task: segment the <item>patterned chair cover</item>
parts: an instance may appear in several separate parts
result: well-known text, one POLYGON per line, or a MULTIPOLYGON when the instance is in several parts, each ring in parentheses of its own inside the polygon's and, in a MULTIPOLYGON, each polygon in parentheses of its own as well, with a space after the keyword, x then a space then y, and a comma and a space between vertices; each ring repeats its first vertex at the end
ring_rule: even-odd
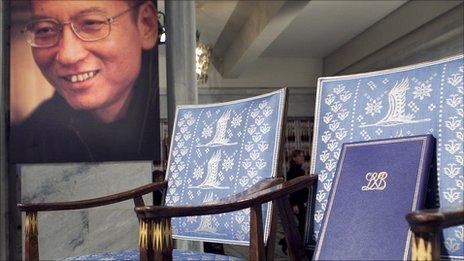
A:
MULTIPOLYGON (((192 205, 219 199, 229 196, 247 189, 259 181, 267 178, 276 177, 278 156, 284 113, 286 89, 282 89, 271 93, 247 99, 217 104, 182 106, 177 108, 166 177, 169 183, 168 190, 166 194, 166 205, 192 205)), ((234 244, 249 245, 249 209, 241 211, 223 214, 181 218, 172 219, 173 238, 234 244)), ((270 205, 265 205, 263 210, 265 238, 269 234, 270 205)))
MULTIPOLYGON (((261 180, 277 176, 278 155, 280 150, 282 126, 285 114, 286 88, 252 98, 217 104, 181 106, 177 108, 166 177, 169 183, 165 201, 165 205, 192 205, 223 198, 240 192, 249 188, 261 180)), ((189 240, 215 242, 243 245, 249 245, 249 209, 236 212, 195 217, 176 218, 172 219, 173 237, 189 240)), ((139 250, 129 250, 68 258, 65 260, 139 260, 139 250)), ((238 260, 237 258, 213 254, 178 250, 174 249, 173 260, 238 260)), ((271 203, 263 206, 265 239, 269 235, 271 210, 271 203)))
MULTIPOLYGON (((355 75, 320 78, 318 84, 315 117, 314 143, 312 152, 311 173, 318 173, 319 175, 314 214, 314 228, 313 239, 317 240, 324 214, 342 144, 348 142, 426 134, 433 134, 437 141, 437 155, 436 159, 437 169, 439 200, 440 207, 449 208, 463 206, 464 185, 463 168, 464 164, 463 95, 463 56, 459 55, 451 58, 394 69, 355 75)), ((444 247, 441 255, 463 258, 464 227, 460 226, 444 230, 444 247)))

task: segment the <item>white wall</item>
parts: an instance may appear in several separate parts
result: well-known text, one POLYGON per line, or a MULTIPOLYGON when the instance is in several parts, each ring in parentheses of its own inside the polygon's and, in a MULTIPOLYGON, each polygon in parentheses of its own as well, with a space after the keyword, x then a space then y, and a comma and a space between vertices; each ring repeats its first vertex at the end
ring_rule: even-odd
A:
MULTIPOLYGON (((249 70, 245 71, 240 77, 234 79, 228 78, 223 78, 212 64, 210 66, 207 83, 198 85, 198 99, 199 103, 210 103, 221 102, 245 98, 265 93, 279 88, 288 87, 290 92, 289 99, 289 107, 288 116, 295 117, 308 117, 313 116, 317 78, 322 76, 322 59, 284 58, 277 58, 261 57, 250 66, 249 70)), ((163 119, 167 118, 165 56, 164 46, 161 45, 159 55, 160 99, 160 117, 163 119)))
MULTIPOLYGON (((226 87, 243 88, 284 87, 307 88, 314 88, 317 83, 317 78, 322 75, 322 67, 323 63, 322 59, 290 58, 259 57, 239 78, 223 78, 212 63, 209 69, 207 84, 198 84, 198 88, 211 88, 226 87)), ((159 66, 160 90, 166 90, 166 71, 165 66, 166 62, 165 49, 165 45, 159 46, 159 66)))
POLYGON ((282 87, 286 86, 291 87, 315 87, 317 82, 317 77, 322 76, 322 59, 287 58, 260 57, 255 62, 251 64, 249 68, 241 74, 239 78, 233 79, 227 78, 223 78, 213 66, 210 70, 208 84, 198 86, 200 87, 282 87))

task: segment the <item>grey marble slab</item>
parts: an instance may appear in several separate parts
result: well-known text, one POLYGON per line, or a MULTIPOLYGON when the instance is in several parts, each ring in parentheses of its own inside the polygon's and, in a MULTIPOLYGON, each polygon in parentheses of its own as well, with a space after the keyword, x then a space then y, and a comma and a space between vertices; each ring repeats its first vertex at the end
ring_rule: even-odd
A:
MULTIPOLYGON (((59 259, 67 257, 110 251, 124 250, 137 248, 138 240, 138 221, 133 210, 134 206, 132 201, 124 202, 102 207, 73 211, 39 212, 38 218, 39 222, 39 251, 41 260, 59 259)), ((78 200, 93 198, 125 191, 151 182, 151 162, 132 162, 130 163, 103 163, 43 164, 34 164, 22 165, 18 167, 21 183, 21 202, 52 202, 78 200)), ((143 197, 148 205, 152 202, 151 195, 143 197)))

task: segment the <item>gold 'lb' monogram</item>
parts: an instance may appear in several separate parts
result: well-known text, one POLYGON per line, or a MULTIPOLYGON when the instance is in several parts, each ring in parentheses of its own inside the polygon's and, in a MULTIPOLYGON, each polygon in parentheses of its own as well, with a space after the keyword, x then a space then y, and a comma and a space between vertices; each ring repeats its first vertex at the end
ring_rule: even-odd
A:
POLYGON ((380 173, 374 172, 368 172, 365 176, 366 179, 368 183, 364 186, 362 186, 362 191, 379 190, 383 190, 386 188, 387 182, 388 173, 386 172, 378 172, 380 173))

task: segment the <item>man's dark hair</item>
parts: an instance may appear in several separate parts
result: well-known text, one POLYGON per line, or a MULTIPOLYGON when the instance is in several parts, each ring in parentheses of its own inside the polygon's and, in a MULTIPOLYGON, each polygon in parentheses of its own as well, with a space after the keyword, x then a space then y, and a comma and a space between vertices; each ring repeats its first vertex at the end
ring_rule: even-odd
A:
POLYGON ((134 21, 135 22, 136 22, 138 17, 139 9, 138 7, 145 2, 151 1, 149 0, 125 0, 130 8, 131 7, 138 6, 131 11, 131 15, 134 21))
POLYGON ((290 155, 289 164, 290 162, 290 167, 298 165, 295 161, 294 159, 298 156, 301 155, 305 156, 304 155, 304 151, 302 150, 296 149, 292 151, 290 155))

